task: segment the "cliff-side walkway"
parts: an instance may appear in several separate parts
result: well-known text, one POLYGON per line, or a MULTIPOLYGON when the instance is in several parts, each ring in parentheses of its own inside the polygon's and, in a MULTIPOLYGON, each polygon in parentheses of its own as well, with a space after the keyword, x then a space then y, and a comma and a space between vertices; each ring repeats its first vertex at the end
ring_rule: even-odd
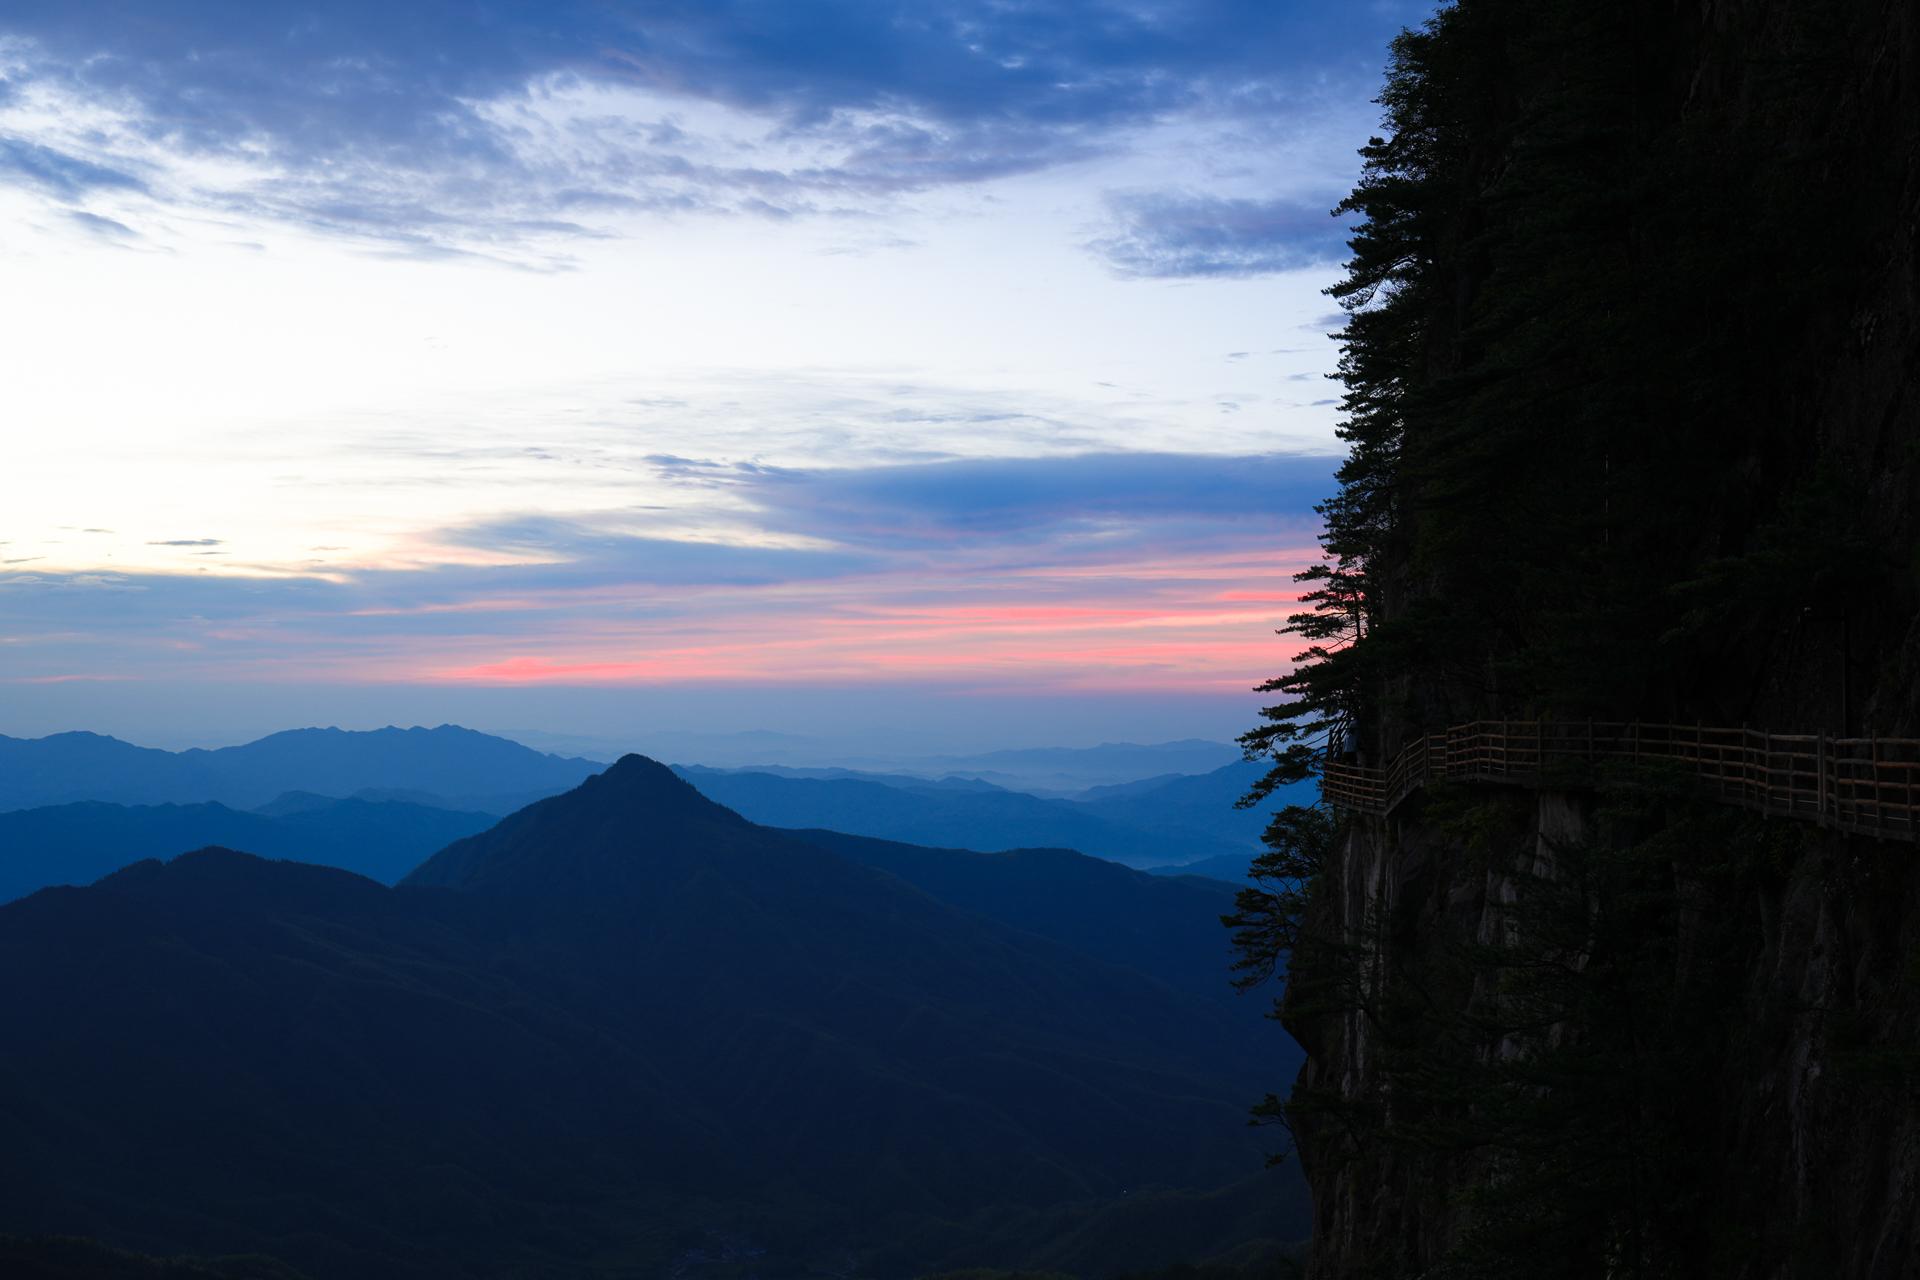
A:
POLYGON ((1475 721, 1415 739, 1384 769, 1337 761, 1325 764, 1321 791, 1330 804, 1384 816, 1430 781, 1447 780, 1529 786, 1575 787, 1590 784, 1593 766, 1635 761, 1672 763, 1690 772, 1709 796, 1727 803, 1885 839, 1920 840, 1920 740, 1772 733, 1754 729, 1628 722, 1532 721, 1475 721))

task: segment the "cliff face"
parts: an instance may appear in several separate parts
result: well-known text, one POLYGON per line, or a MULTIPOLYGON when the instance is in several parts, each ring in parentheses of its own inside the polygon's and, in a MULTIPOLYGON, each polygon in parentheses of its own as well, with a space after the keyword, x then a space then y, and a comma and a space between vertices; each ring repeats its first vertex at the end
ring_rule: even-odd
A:
MULTIPOLYGON (((1349 676, 1361 761, 1380 765, 1410 735, 1479 716, 1582 715, 1920 738, 1920 7, 1748 0, 1615 6, 1603 21, 1561 4, 1462 0, 1416 56, 1415 86, 1471 139, 1420 171, 1441 173, 1413 335, 1394 358, 1413 391, 1396 414, 1388 505, 1367 577, 1376 661, 1349 676), (1593 222, 1610 244, 1583 271, 1605 297, 1516 293, 1501 255, 1521 243, 1557 266, 1562 250, 1502 232, 1544 183, 1541 152, 1572 145, 1570 167, 1626 193, 1593 222), (1516 520, 1466 553, 1445 457, 1476 446, 1516 506, 1592 500, 1591 545, 1513 549, 1516 520), (1526 385, 1536 407, 1599 396, 1623 426, 1560 436, 1545 422, 1495 438, 1466 400, 1500 378, 1526 385), (1584 684, 1580 630, 1638 656, 1613 677, 1584 684), (1523 323, 1600 335, 1572 355, 1514 345, 1523 323), (1549 599, 1559 564, 1594 581, 1591 616, 1549 599), (1662 337, 1640 348, 1588 314, 1603 305, 1662 337), (1558 111, 1609 111, 1604 128, 1551 131, 1558 111)), ((1289 1116, 1316 1202, 1312 1277, 1567 1276, 1920 1277, 1920 850, 1724 810, 1657 775, 1614 772, 1570 792, 1486 787, 1431 788, 1383 819, 1349 818, 1312 888, 1283 1011, 1308 1054, 1289 1116)))
MULTIPOLYGON (((1435 1118, 1431 1081, 1406 1078, 1463 1049, 1421 1032, 1458 1021, 1483 1034, 1464 1052, 1538 1063, 1540 1051, 1525 1034, 1500 1034, 1503 974, 1471 971, 1457 953, 1462 940, 1489 946, 1514 927, 1511 903, 1533 876, 1552 876, 1559 850, 1593 833, 1589 795, 1543 792, 1492 801, 1510 810, 1510 835, 1494 858, 1463 851, 1414 812, 1406 821, 1355 824, 1341 843, 1315 925, 1364 944, 1370 1011, 1290 1009, 1287 1023, 1309 1051, 1295 1099, 1325 1090, 1350 1104, 1341 1116, 1321 1108, 1293 1124, 1316 1208, 1311 1276, 1698 1275, 1885 1278, 1920 1275, 1920 983, 1920 885, 1909 849, 1813 835, 1769 876, 1697 907, 1721 916, 1738 959, 1713 981, 1685 971, 1693 938, 1685 925, 1657 948, 1667 966, 1637 993, 1652 1037, 1668 1037, 1685 1012, 1711 1004, 1701 1030, 1716 1046, 1640 1045, 1643 1060, 1622 1069, 1638 1078, 1595 1099, 1565 1098, 1588 1087, 1555 1061, 1520 1086, 1576 1108, 1617 1103, 1626 1108, 1597 1138, 1617 1161, 1616 1180, 1646 1175, 1672 1203, 1662 1264, 1607 1269, 1605 1233, 1550 1226, 1535 1238, 1565 1240, 1571 1250, 1530 1272, 1503 1267, 1512 1250, 1475 1243, 1475 1234, 1512 1208, 1481 1201, 1541 1143, 1595 1144, 1596 1134, 1556 1122, 1551 1103, 1516 1116, 1496 1084, 1471 1104, 1482 1120, 1435 1118)), ((1575 1057, 1598 1038, 1578 1015, 1556 1020, 1549 1036, 1575 1057)), ((1619 1043, 1593 1048, 1598 1071, 1621 1070, 1619 1043)), ((1437 1089, 1443 1107, 1467 1090, 1437 1089)))

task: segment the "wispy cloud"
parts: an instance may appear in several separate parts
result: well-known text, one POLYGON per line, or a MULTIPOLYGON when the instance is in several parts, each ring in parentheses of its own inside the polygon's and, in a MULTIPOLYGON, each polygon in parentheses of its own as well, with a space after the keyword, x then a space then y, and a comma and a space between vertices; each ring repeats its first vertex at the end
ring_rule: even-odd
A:
POLYGON ((94 190, 145 191, 146 183, 128 173, 21 138, 0 136, 0 177, 64 200, 78 200, 94 190))
POLYGON ((1111 452, 1044 458, 958 460, 921 465, 806 471, 754 470, 735 479, 772 527, 862 547, 942 547, 984 537, 1003 547, 1073 542, 1106 547, 1151 543, 1167 549, 1198 525, 1213 531, 1236 525, 1272 526, 1279 512, 1296 521, 1326 491, 1331 464, 1326 458, 1273 455, 1225 457, 1203 455, 1111 452))
POLYGON ((174 6, 160 19, 135 0, 94 4, 14 6, 0 21, 0 178, 70 204, 97 190, 146 195, 169 206, 283 221, 413 254, 497 254, 523 265, 565 265, 563 250, 526 251, 527 245, 594 234, 605 215, 707 213, 778 218, 872 212, 875 201, 934 188, 972 185, 1083 161, 1127 146, 1130 132, 1180 116, 1267 123, 1298 114, 1301 86, 1363 72, 1352 53, 1393 28, 1367 9, 1243 0, 1012 6, 981 0, 931 5, 834 0, 801 6, 728 3, 645 8, 579 0, 517 0, 472 13, 459 6, 174 6))
POLYGON ((1288 199, 1233 198, 1179 191, 1116 193, 1107 199, 1115 228, 1089 245, 1117 273, 1126 277, 1169 278, 1253 276, 1320 266, 1338 259, 1344 251, 1347 230, 1329 214, 1334 198, 1317 203, 1288 199))
POLYGON ((114 241, 138 239, 138 233, 131 227, 116 219, 84 210, 71 210, 67 215, 70 221, 84 231, 98 238, 114 241))
POLYGON ((237 678, 546 683, 931 679, 1038 688, 1246 688, 1274 663, 1273 628, 1292 596, 1289 578, 1313 536, 1305 505, 1326 488, 1327 459, 1120 455, 807 472, 719 466, 705 469, 742 492, 744 515, 728 541, 687 541, 647 532, 653 512, 615 511, 564 518, 528 514, 461 526, 433 535, 510 561, 272 578, 174 574, 0 574, 0 635, 9 636, 8 678, 186 676, 218 671, 237 678))
POLYGON ((1286 379, 1322 375, 1332 346, 1308 334, 1340 235, 1325 210, 1351 171, 1386 37, 1417 13, 1301 0, 841 0, 644 5, 616 0, 308 4, 21 0, 0 11, 0 215, 11 219, 5 420, 21 425, 0 582, 0 678, 542 684, 714 680, 1242 690, 1275 667, 1274 636, 1330 475, 1333 415, 1286 379), (1263 283, 1257 308, 1230 281, 1309 265, 1322 272, 1263 283))

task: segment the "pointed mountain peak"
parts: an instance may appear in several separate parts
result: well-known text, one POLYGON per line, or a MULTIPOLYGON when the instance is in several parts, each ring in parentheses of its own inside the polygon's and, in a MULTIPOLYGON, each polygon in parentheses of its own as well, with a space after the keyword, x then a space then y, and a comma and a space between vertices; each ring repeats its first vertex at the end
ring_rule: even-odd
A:
POLYGON ((605 816, 615 818, 643 818, 650 823, 711 823, 733 826, 752 826, 737 813, 707 798, 665 764, 643 755, 629 753, 567 792, 536 803, 508 818, 501 826, 514 823, 524 816, 550 822, 557 817, 605 816))
POLYGON ((588 779, 570 795, 586 794, 601 802, 613 801, 653 803, 678 808, 709 809, 736 819, 737 815, 709 800, 666 765, 649 757, 635 753, 628 753, 601 772, 588 779))
POLYGON ((746 850, 785 844, 785 837, 759 827, 705 797, 660 762, 631 753, 572 790, 526 807, 486 832, 449 846, 416 869, 403 883, 526 893, 621 893, 640 882, 672 874, 710 858, 736 856, 746 850))

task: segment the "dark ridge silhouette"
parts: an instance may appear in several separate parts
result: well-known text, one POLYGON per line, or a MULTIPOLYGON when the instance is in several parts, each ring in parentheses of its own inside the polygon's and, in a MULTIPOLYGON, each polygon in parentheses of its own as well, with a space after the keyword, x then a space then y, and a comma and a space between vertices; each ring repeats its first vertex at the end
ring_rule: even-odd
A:
MULTIPOLYGON (((0 909, 0 1019, 14 1048, 0 1059, 0 1231, 77 1233, 154 1254, 263 1251, 319 1276, 661 1273, 686 1254, 749 1243, 771 1277, 854 1260, 874 1274, 909 1274, 936 1266, 1018 1266, 1048 1249, 1087 1275, 1179 1260, 1247 1241, 1198 1237, 1164 1197, 1221 1195, 1250 1178, 1268 1203, 1290 1183, 1265 1176, 1244 1107, 1267 1066, 1259 1021, 1145 971, 938 899, 905 880, 724 810, 655 762, 628 756, 603 774, 445 849, 394 890, 346 872, 214 849, 131 866, 86 889, 52 888, 0 909), (1085 1234, 1099 1220, 1137 1225, 1085 1234)), ((1283 1238, 1304 1220, 1298 1200, 1263 1229, 1283 1238)))
POLYGON ((260 1256, 212 1258, 160 1258, 106 1247, 97 1242, 73 1237, 24 1237, 0 1236, 0 1274, 11 1280, 307 1280, 300 1273, 273 1259, 260 1256))
POLYGON ((1219 920, 1234 909, 1235 886, 1214 880, 1153 875, 1066 849, 1018 849, 994 853, 922 847, 825 831, 800 831, 798 837, 861 864, 889 872, 950 905, 1068 946, 1113 964, 1137 969, 1193 994, 1233 1005, 1243 1017, 1257 1021, 1265 1014, 1257 1001, 1242 999, 1230 982, 1231 947, 1219 920))
POLYGON ((636 884, 655 888, 659 877, 702 866, 734 866, 742 850, 759 853, 780 839, 705 797, 664 765, 631 753, 566 794, 535 803, 505 819, 488 831, 453 844, 422 864, 403 883, 558 898, 582 892, 597 896, 636 884))

